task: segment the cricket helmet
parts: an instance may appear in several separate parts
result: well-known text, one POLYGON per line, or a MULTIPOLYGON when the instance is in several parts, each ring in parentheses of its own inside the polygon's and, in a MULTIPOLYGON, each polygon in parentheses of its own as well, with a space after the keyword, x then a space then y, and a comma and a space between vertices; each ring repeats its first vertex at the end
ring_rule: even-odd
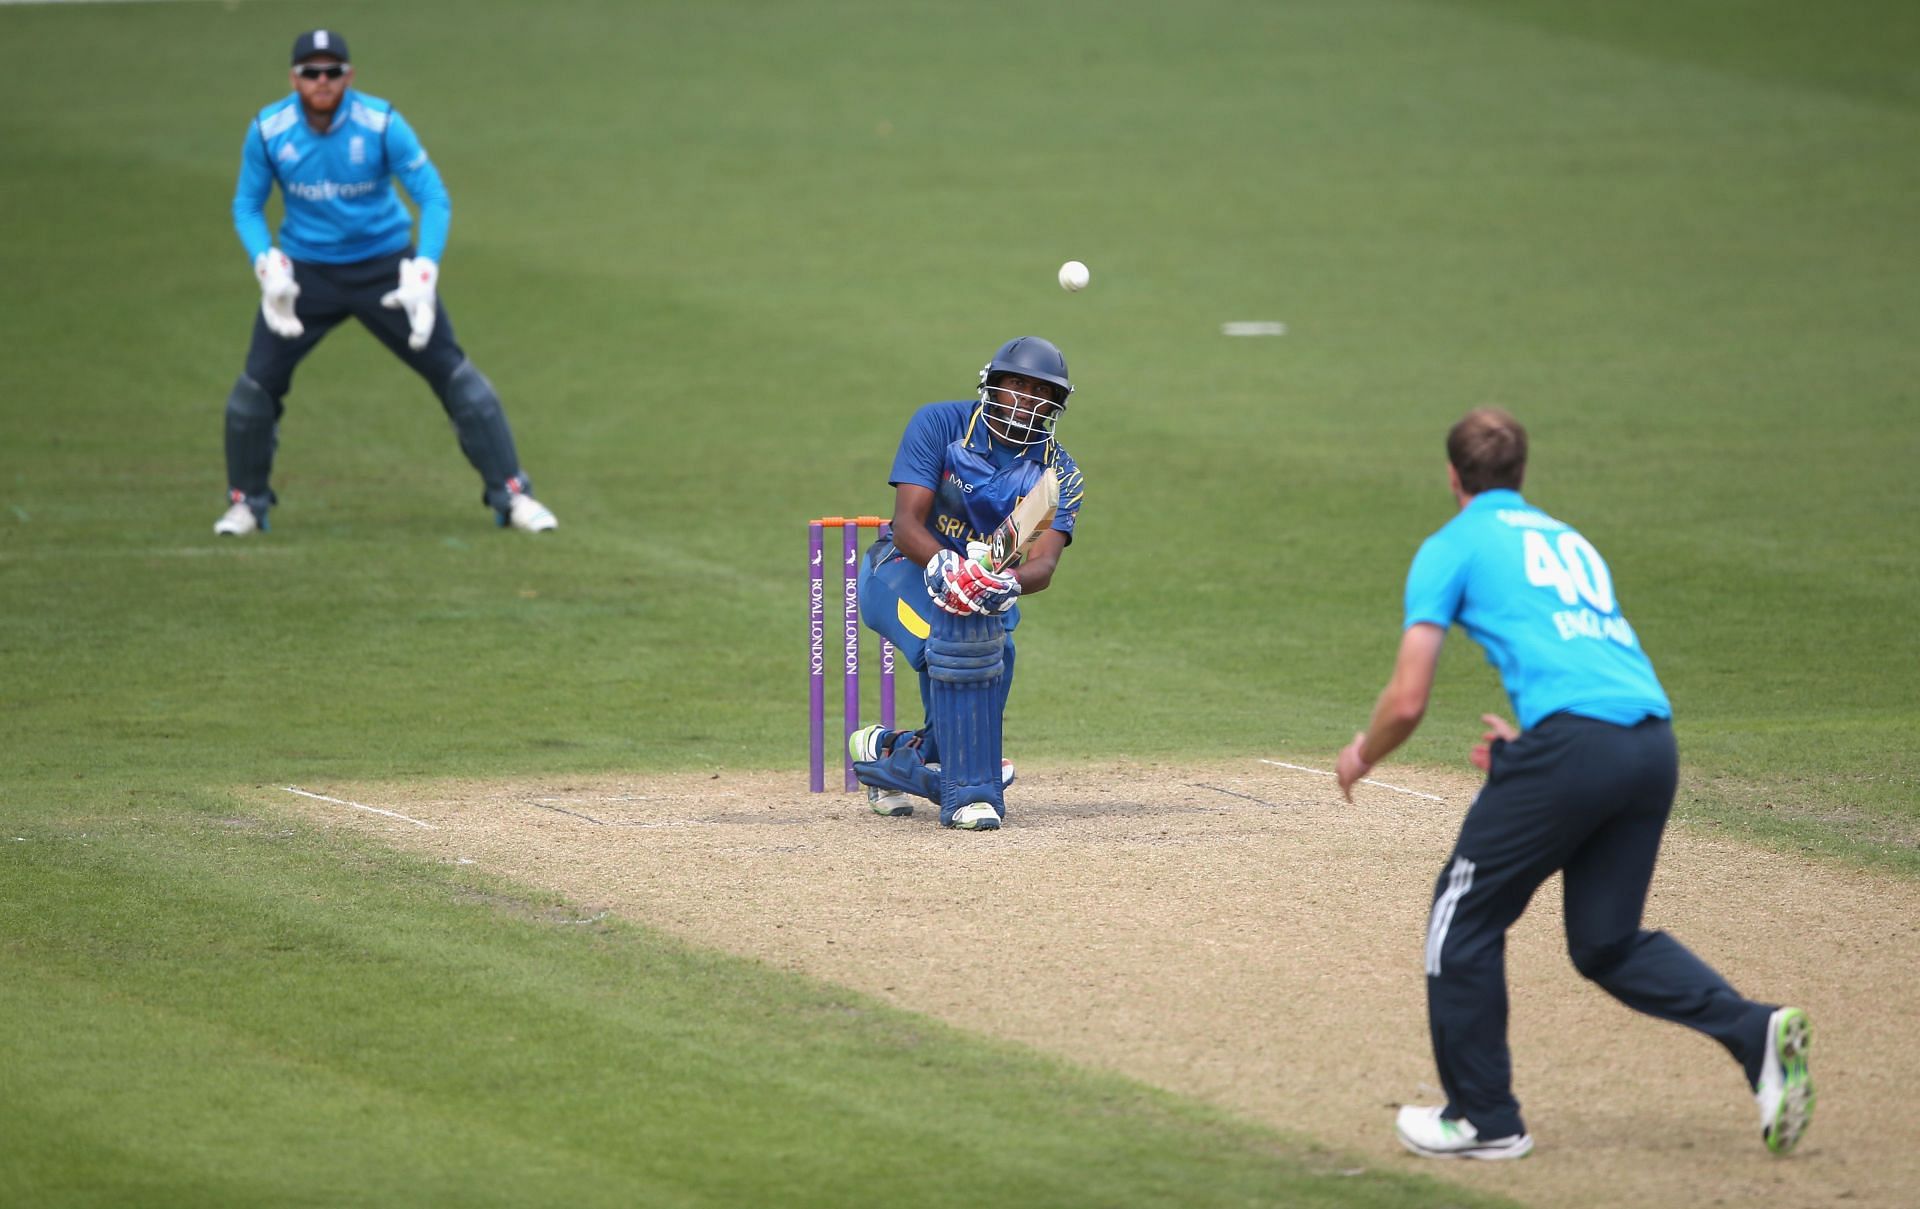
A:
POLYGON ((1036 336, 1024 336, 1005 342, 979 373, 979 396, 994 434, 1013 444, 1029 445, 1042 443, 1052 437, 1053 427, 1074 389, 1063 355, 1053 343, 1036 336), (1051 385, 1052 398, 1039 398, 999 387, 998 382, 1006 375, 1016 375, 1051 385))

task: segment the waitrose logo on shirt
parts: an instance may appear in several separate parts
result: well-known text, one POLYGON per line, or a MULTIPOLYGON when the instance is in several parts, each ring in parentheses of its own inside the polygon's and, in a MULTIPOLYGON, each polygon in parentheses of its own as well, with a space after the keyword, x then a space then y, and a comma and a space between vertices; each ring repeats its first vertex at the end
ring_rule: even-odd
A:
POLYGON ((282 185, 285 191, 308 201, 321 201, 359 197, 374 192, 378 182, 368 181, 341 183, 327 180, 316 182, 289 182, 282 185))

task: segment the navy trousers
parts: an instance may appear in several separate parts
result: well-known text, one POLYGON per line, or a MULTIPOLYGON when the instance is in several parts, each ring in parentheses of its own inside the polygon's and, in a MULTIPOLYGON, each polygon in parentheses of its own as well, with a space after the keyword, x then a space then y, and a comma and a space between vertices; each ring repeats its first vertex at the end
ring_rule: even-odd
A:
POLYGON ((1770 1007, 1749 1000, 1669 934, 1641 929, 1644 905, 1677 784, 1677 752, 1669 722, 1652 718, 1628 728, 1566 713, 1545 719, 1511 743, 1495 743, 1490 777, 1465 818, 1456 846, 1436 885, 1425 951, 1431 1040, 1450 1117, 1466 1117, 1486 1139, 1526 1132, 1511 1085, 1504 951, 1507 930, 1523 913, 1535 889, 1556 871, 1563 872, 1566 937, 1574 967, 1629 1008, 1696 1029, 1718 1040, 1745 1068, 1750 1084, 1759 1074, 1770 1007))
POLYGON ((398 285, 401 253, 352 264, 293 263, 294 277, 301 290, 294 309, 305 328, 301 336, 286 340, 274 334, 256 309, 244 373, 227 408, 226 441, 229 487, 261 510, 275 500, 269 484, 279 422, 296 367, 330 331, 349 318, 354 318, 431 387, 454 426, 461 448, 483 481, 482 501, 504 513, 513 491, 531 492, 531 485, 521 468, 507 419, 490 382, 472 366, 458 342, 444 305, 439 305, 434 330, 427 344, 417 352, 408 345, 410 329, 405 310, 384 308, 379 300, 398 285))

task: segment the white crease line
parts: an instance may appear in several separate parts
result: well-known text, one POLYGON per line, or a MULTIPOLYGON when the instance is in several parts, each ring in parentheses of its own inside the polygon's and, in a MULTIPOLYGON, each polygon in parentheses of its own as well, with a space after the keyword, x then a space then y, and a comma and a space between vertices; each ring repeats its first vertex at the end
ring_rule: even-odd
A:
MULTIPOLYGON (((1397 786, 1364 777, 1359 783, 1382 788, 1436 802, 1445 802, 1446 798, 1397 786)), ((1271 765, 1323 776, 1334 777, 1336 773, 1269 759, 1261 758, 1259 762, 1271 765)))
POLYGON ((395 812, 307 791, 291 786, 285 786, 284 791, 317 800, 338 804, 407 822, 424 829, 438 829, 435 825, 395 812))

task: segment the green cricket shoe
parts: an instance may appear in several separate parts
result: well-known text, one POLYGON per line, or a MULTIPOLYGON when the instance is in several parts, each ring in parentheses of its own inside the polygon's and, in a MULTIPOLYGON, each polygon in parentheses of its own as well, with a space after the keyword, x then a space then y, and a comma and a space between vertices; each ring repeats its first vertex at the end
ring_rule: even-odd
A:
POLYGON ((1794 1150, 1810 1123, 1816 1099, 1806 1060, 1810 1046, 1810 1023, 1804 1010, 1784 1006, 1773 1012, 1768 1022, 1767 1049, 1755 1093, 1761 1120, 1763 1142, 1771 1153, 1784 1155, 1794 1150))

